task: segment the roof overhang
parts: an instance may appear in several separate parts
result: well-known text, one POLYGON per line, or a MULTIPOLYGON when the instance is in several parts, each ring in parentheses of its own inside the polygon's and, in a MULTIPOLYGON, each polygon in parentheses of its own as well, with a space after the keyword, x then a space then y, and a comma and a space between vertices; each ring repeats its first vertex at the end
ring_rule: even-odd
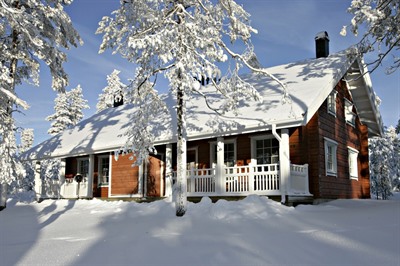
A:
POLYGON ((351 94, 352 98, 357 110, 360 120, 363 124, 367 125, 370 137, 377 136, 382 136, 383 132, 383 124, 381 115, 378 108, 379 104, 376 95, 372 89, 372 85, 369 73, 362 59, 356 59, 353 63, 347 72, 345 78, 348 84, 348 88, 351 94))

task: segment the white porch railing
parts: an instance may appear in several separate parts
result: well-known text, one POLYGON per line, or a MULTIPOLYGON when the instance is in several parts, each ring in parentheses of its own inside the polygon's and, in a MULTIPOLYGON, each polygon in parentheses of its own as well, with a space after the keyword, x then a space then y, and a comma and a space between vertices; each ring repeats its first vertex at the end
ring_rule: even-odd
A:
POLYGON ((67 179, 62 184, 60 180, 40 180, 36 190, 38 198, 46 199, 47 198, 77 198, 78 196, 81 198, 85 198, 89 197, 88 184, 86 179, 78 185, 76 181, 72 179, 67 179))
MULTIPOLYGON (((216 178, 216 168, 210 168, 199 169, 193 168, 187 171, 187 196, 244 196, 252 194, 267 195, 281 195, 280 189, 279 164, 266 164, 264 165, 252 165, 228 167, 224 167, 221 178, 216 178)), ((291 164, 291 175, 289 178, 289 193, 302 194, 309 194, 308 189, 308 165, 295 165, 291 164)), ((174 173, 174 180, 176 180, 176 173, 174 173)))
POLYGON ((279 194, 279 168, 278 164, 269 164, 267 165, 249 165, 245 166, 225 167, 222 178, 225 184, 222 184, 222 193, 226 195, 237 195, 260 194, 267 194, 271 195, 275 194, 279 194))
POLYGON ((39 179, 34 182, 39 183, 35 185, 35 189, 38 198, 60 198, 60 181, 55 179, 45 180, 39 179))
POLYGON ((303 165, 299 165, 291 164, 290 171, 290 177, 289 182, 290 186, 289 191, 292 194, 310 194, 309 191, 309 185, 308 168, 308 164, 303 165))
POLYGON ((90 192, 88 188, 89 184, 88 183, 88 178, 86 177, 78 184, 75 180, 70 178, 65 180, 65 182, 60 185, 60 193, 63 198, 85 198, 89 197, 90 192))

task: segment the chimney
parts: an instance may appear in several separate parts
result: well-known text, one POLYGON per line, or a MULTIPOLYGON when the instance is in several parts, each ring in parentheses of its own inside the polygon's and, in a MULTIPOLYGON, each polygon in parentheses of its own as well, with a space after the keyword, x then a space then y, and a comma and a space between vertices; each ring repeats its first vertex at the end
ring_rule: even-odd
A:
POLYGON ((116 107, 123 105, 123 96, 121 95, 119 96, 114 97, 113 107, 115 108, 116 107))
POLYGON ((329 39, 328 34, 326 31, 322 31, 317 34, 315 38, 316 52, 316 58, 325 57, 327 57, 329 54, 329 39))

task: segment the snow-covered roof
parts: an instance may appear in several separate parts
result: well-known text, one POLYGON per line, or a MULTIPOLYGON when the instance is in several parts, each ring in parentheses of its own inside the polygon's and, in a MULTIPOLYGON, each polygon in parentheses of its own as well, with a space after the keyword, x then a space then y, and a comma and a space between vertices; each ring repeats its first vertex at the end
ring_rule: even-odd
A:
MULTIPOLYGON (((209 109, 203 97, 199 95, 193 95, 187 105, 187 132, 189 140, 201 139, 214 137, 240 134, 268 130, 275 124, 277 128, 286 128, 306 125, 328 96, 339 80, 345 76, 349 69, 359 68, 360 61, 355 58, 351 49, 333 54, 326 58, 312 59, 273 67, 266 69, 286 85, 291 101, 282 102, 283 91, 279 84, 267 77, 254 74, 247 74, 242 78, 251 82, 262 96, 262 102, 244 101, 240 102, 239 115, 227 113, 223 116, 217 115, 213 110, 209 109)), ((71 129, 66 130, 34 147, 22 156, 26 159, 40 159, 56 157, 66 157, 83 155, 115 150, 123 146, 125 142, 124 133, 131 122, 129 118, 135 108, 131 105, 128 104, 105 110, 81 122, 71 129)), ((156 144, 172 143, 176 141, 175 132, 176 124, 175 101, 171 95, 164 95, 169 109, 169 113, 159 117, 154 123, 153 133, 156 137, 156 144)), ((353 99, 361 119, 367 121, 372 134, 380 134, 382 125, 379 113, 373 100, 363 101, 361 105, 357 107, 357 99, 353 99), (364 119, 363 114, 368 114, 364 119)), ((353 91, 359 94, 364 91, 364 95, 371 95, 371 88, 368 74, 366 74, 357 81, 350 83, 353 91)), ((210 87, 205 89, 209 103, 216 107, 222 100, 221 95, 212 91, 210 87)))

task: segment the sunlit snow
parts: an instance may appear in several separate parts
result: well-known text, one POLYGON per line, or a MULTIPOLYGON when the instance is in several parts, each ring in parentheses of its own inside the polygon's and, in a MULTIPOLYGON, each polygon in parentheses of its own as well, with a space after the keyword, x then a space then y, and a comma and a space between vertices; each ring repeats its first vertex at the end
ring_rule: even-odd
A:
POLYGON ((176 217, 173 203, 169 199, 149 203, 91 200, 46 200, 42 202, 18 203, 14 200, 9 201, 6 209, 0 212, 1 239, 0 244, 0 265, 7 265, 400 265, 400 199, 387 201, 367 200, 337 200, 319 205, 301 205, 294 208, 285 206, 264 197, 250 196, 240 201, 231 201, 219 200, 216 204, 206 197, 198 204, 190 203, 185 217, 176 217))

